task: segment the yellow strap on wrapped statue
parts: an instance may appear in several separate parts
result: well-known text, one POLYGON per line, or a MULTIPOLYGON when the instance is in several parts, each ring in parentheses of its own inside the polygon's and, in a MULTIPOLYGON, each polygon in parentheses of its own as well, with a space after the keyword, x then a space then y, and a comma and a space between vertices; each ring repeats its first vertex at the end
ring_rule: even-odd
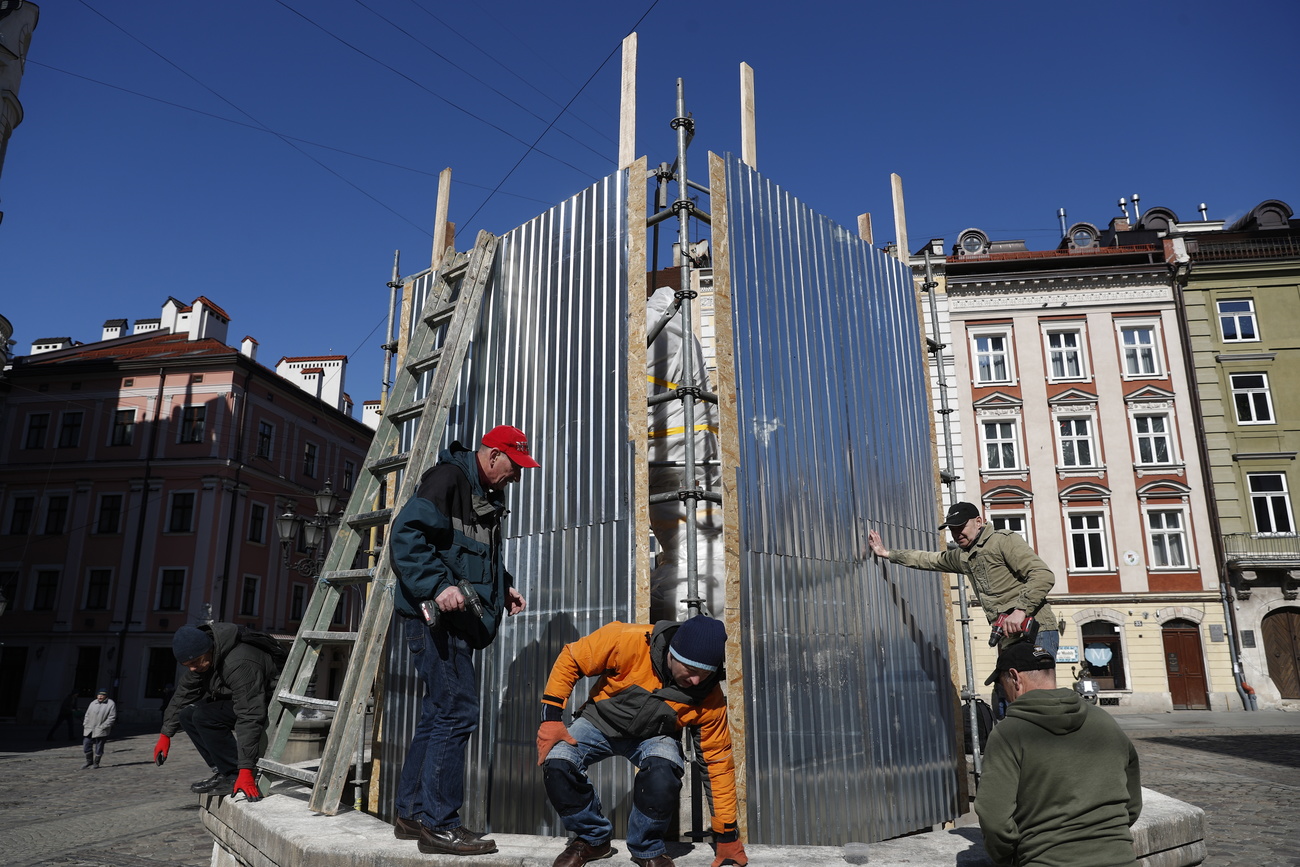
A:
MULTIPOLYGON (((659 430, 649 430, 647 436, 650 438, 656 438, 684 434, 686 430, 685 426, 680 426, 671 428, 659 430)), ((718 434, 718 427, 715 425, 703 424, 697 424, 694 429, 697 432, 710 432, 716 435, 718 434)))

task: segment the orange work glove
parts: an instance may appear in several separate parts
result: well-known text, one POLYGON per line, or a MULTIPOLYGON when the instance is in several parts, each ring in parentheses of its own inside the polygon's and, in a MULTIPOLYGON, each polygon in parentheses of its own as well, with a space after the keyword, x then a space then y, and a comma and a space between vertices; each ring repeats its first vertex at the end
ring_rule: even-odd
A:
POLYGON ((153 758, 157 766, 162 766, 168 756, 171 738, 165 734, 161 734, 153 752, 153 758))
POLYGON ((542 764, 550 751, 558 742, 563 741, 571 745, 576 745, 577 741, 572 736, 563 722, 556 720, 542 722, 539 727, 537 737, 538 765, 542 764))
POLYGON ((243 793, 249 802, 255 802, 261 800, 262 796, 259 790, 252 769, 240 769, 232 791, 232 796, 243 793))
POLYGON ((747 865, 748 859, 741 841, 736 840, 729 842, 719 842, 715 844, 715 852, 716 856, 710 867, 721 867, 725 862, 730 861, 738 865, 747 865))

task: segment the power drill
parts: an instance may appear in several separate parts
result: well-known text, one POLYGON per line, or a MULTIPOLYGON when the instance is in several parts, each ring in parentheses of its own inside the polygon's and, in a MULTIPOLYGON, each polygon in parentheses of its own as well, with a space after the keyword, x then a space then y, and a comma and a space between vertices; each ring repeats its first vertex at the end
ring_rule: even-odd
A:
MULTIPOLYGON (((476 617, 482 618, 484 611, 481 599, 477 592, 467 580, 462 578, 456 584, 465 599, 468 608, 476 617)), ((439 624, 443 613, 434 599, 429 599, 420 603, 420 609, 427 625, 431 628, 436 628, 439 624)))
MULTIPOLYGON (((992 625, 992 629, 989 639, 989 647, 996 647, 1006 636, 1004 622, 1013 612, 1009 611, 998 615, 992 625)), ((1023 624, 1023 637, 1032 644, 1039 631, 1039 624, 1032 618, 1026 618, 1023 624)))

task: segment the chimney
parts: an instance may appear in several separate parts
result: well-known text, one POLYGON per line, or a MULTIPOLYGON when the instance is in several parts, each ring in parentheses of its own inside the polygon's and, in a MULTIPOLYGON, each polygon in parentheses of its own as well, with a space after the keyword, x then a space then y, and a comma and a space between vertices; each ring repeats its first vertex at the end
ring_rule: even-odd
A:
POLYGON ((258 343, 252 336, 245 336, 241 342, 240 349, 240 354, 256 362, 258 343))
POLYGON ((106 321, 103 325, 101 340, 105 341, 119 338, 126 335, 128 326, 128 320, 124 319, 113 319, 106 321))

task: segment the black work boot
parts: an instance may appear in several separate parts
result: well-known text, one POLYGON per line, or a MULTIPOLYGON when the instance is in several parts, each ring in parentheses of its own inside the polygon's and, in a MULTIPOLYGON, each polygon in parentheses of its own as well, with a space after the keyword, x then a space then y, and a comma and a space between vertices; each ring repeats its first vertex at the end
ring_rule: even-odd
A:
POLYGON ((81 769, 86 769, 91 768, 94 764, 93 754, 90 752, 85 752, 85 763, 81 769))

